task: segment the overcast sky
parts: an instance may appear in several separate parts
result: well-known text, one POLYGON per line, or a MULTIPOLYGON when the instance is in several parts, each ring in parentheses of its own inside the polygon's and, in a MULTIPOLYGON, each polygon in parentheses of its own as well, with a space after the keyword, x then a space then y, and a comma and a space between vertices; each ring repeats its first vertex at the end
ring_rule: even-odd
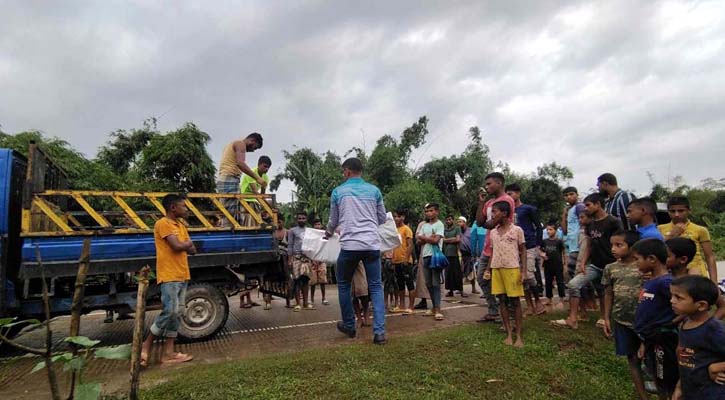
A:
MULTIPOLYGON (((460 153, 466 147, 468 127, 479 125, 494 160, 506 161, 516 171, 529 173, 544 162, 556 161, 573 169, 573 183, 583 191, 592 187, 601 172, 613 172, 623 186, 643 195, 650 187, 647 170, 665 184, 669 176, 682 175, 688 184, 697 185, 704 177, 725 178, 725 2, 606 1, 586 3, 539 1, 406 2, 278 1, 241 2, 57 1, 3 1, 0 6, 0 126, 10 134, 33 128, 61 138, 92 158, 114 129, 139 127, 146 117, 159 116, 159 128, 166 132, 190 120, 212 136, 209 152, 217 162, 225 143, 255 130, 266 137, 261 153, 273 157, 273 174, 282 168, 282 151, 295 145, 343 153, 353 145, 371 149, 382 134, 397 134, 425 114, 430 120, 430 145, 414 152, 412 165, 437 157, 460 153)), ((280 189, 280 200, 289 201, 290 184, 280 189)))

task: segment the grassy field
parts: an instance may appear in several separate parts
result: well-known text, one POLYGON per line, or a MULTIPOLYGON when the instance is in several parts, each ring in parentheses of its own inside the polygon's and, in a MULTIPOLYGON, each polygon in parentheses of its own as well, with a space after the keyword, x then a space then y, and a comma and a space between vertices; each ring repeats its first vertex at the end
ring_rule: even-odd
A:
POLYGON ((404 337, 392 337, 388 345, 354 344, 253 358, 209 366, 197 366, 175 371, 157 371, 143 380, 161 379, 165 382, 141 393, 144 399, 239 399, 243 398, 276 399, 366 399, 373 398, 396 399, 426 398, 465 399, 631 399, 633 392, 624 361, 614 355, 613 346, 592 323, 582 325, 578 331, 565 330, 547 325, 549 318, 525 320, 525 349, 516 349, 502 344, 503 334, 496 325, 469 325, 404 337))

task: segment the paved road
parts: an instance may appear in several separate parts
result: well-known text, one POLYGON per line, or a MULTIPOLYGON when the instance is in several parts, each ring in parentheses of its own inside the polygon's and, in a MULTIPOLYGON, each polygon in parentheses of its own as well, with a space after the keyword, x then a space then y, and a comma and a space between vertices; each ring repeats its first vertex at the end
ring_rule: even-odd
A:
MULTIPOLYGON (((353 340, 347 339, 336 331, 335 324, 340 317, 336 288, 332 286, 327 289, 330 306, 323 306, 317 298, 316 310, 295 312, 284 307, 285 303, 281 300, 274 300, 272 310, 267 311, 260 307, 240 310, 238 298, 230 299, 231 313, 225 328, 211 340, 180 345, 180 350, 194 354, 196 364, 205 364, 263 354, 290 351, 297 351, 308 348, 343 344, 349 342, 372 342, 371 328, 361 329, 357 338, 353 340)), ((388 340, 395 340, 396 336, 412 334, 440 327, 472 322, 481 317, 485 311, 478 296, 470 296, 464 299, 457 296, 453 298, 444 298, 443 307, 446 318, 443 322, 436 322, 420 313, 412 316, 392 315, 387 319, 388 340)), ((0 398, 36 398, 47 393, 47 381, 44 373, 28 374, 39 358, 17 358, 0 360, 0 398)), ((81 334, 102 341, 102 345, 115 345, 131 342, 133 320, 117 321, 111 324, 103 324, 103 314, 94 314, 83 317, 81 334)), ((125 390, 128 374, 128 362, 107 360, 93 360, 86 373, 86 380, 104 382, 104 391, 125 390)), ((61 317, 53 322, 54 344, 58 350, 65 347, 64 339, 68 330, 69 318, 61 317)), ((24 335, 18 340, 25 345, 40 346, 43 342, 44 332, 36 331, 24 335)), ((151 323, 157 312, 147 314, 147 325, 151 323)), ((158 352, 151 356, 151 364, 158 360, 158 352)), ((262 303, 261 299, 253 298, 257 302, 262 303)), ((151 369, 159 368, 152 364, 151 369)))

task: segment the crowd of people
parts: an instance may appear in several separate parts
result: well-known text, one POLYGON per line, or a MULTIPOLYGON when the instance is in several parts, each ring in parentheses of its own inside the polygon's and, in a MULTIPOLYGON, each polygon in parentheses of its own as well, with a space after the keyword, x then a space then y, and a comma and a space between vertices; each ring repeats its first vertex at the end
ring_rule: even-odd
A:
MULTIPOLYGON (((369 325, 369 307, 372 303, 373 343, 385 345, 385 313, 413 314, 417 308, 437 321, 445 319, 441 297, 465 297, 482 292, 487 308, 479 323, 501 322, 505 335, 504 344, 523 348, 524 315, 539 315, 569 306, 567 318, 550 321, 554 326, 576 330, 592 308, 599 311, 598 325, 614 342, 615 354, 626 357, 637 398, 648 399, 646 385, 652 381, 661 399, 725 399, 725 330, 719 319, 725 317, 725 302, 717 284, 717 270, 707 229, 689 220, 690 207, 687 197, 672 196, 666 204, 671 221, 657 226, 657 205, 651 198, 637 198, 619 188, 616 176, 605 172, 598 179, 598 191, 581 199, 576 188, 567 186, 562 193, 566 206, 561 219, 541 223, 535 206, 522 203, 522 188, 515 183, 507 185, 503 174, 496 172, 489 174, 480 193, 475 217, 449 214, 441 222, 439 205, 431 202, 421 210, 397 210, 393 213, 401 245, 390 251, 382 252, 378 229, 387 219, 382 195, 376 186, 362 180, 363 165, 359 159, 351 158, 341 164, 345 181, 332 192, 329 222, 313 220, 313 228, 324 230, 327 238, 338 232, 341 250, 335 268, 341 317, 336 329, 349 337, 355 337, 358 329, 369 325), (412 212, 423 212, 423 220, 414 229, 406 223, 412 212), (464 291, 465 284, 471 284, 470 294, 464 291)), ((175 198, 164 198, 167 216, 155 224, 159 272, 158 276, 165 308, 155 321, 141 357, 145 362, 153 336, 174 337, 179 322, 172 310, 183 300, 184 283, 188 280, 188 264, 184 270, 186 255, 195 251, 182 225, 174 222, 185 215, 184 203, 175 198)), ((295 302, 294 311, 314 310, 315 287, 319 286, 322 302, 326 306, 327 264, 310 259, 302 253, 302 243, 308 224, 308 214, 301 210, 296 216, 296 226, 287 229, 280 223, 273 236, 286 244, 287 260, 295 302)), ((271 160, 262 157, 256 171, 244 166, 246 152, 262 147, 261 137, 252 136, 229 145, 224 154, 217 191, 226 192, 249 176, 251 192, 263 192, 267 181, 259 174, 269 168, 271 160)), ((190 356, 173 352, 173 339, 164 352, 162 362, 185 362, 190 356)))

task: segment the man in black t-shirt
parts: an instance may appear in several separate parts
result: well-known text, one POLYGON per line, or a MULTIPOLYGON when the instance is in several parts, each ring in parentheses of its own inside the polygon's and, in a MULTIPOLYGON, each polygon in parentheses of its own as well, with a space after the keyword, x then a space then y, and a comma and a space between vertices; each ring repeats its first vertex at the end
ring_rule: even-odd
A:
POLYGON ((569 317, 565 320, 557 320, 552 322, 558 326, 577 328, 577 312, 582 288, 590 283, 594 284, 600 299, 600 311, 603 316, 603 291, 601 283, 604 267, 608 264, 614 262, 615 258, 611 253, 610 237, 615 232, 623 228, 620 220, 607 214, 604 209, 604 200, 602 196, 596 193, 588 196, 584 199, 585 210, 592 220, 586 228, 586 242, 581 250, 579 260, 577 264, 576 275, 568 284, 570 303, 569 317))

